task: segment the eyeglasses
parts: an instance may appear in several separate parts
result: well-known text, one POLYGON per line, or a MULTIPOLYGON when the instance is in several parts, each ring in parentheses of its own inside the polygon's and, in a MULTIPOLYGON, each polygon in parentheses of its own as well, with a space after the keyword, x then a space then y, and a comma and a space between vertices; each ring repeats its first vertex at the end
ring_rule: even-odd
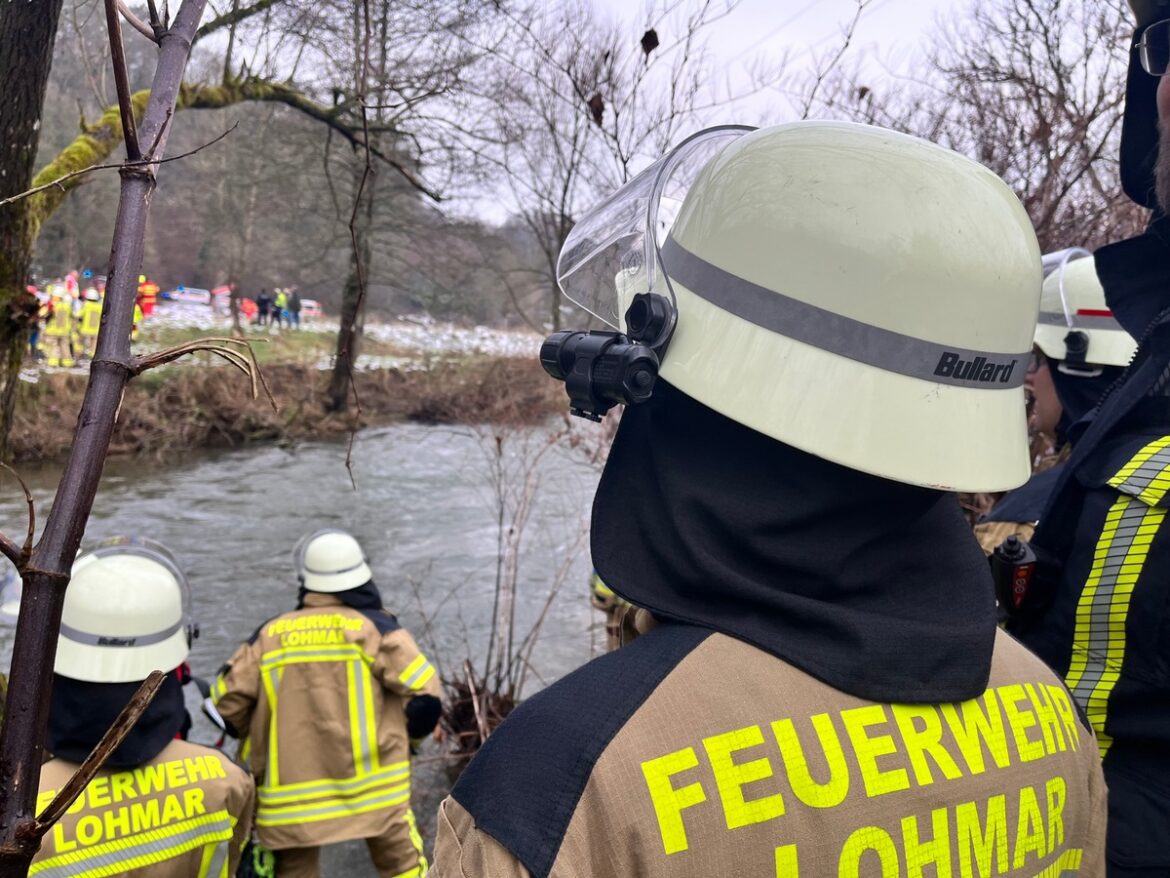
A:
POLYGON ((1170 68, 1170 19, 1164 19, 1148 26, 1143 32, 1137 47, 1142 68, 1149 74, 1155 76, 1163 76, 1170 68))

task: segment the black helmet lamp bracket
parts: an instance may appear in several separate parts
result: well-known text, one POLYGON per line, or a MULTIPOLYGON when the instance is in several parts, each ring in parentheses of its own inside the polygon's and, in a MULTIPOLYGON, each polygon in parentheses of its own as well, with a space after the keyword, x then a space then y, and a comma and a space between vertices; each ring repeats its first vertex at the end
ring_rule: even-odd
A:
POLYGON ((647 292, 635 295, 625 315, 626 332, 561 330, 548 336, 541 347, 540 358, 543 368, 553 377, 564 382, 570 401, 570 414, 599 422, 615 404, 636 405, 649 399, 657 380, 661 359, 673 334, 677 313, 672 302, 661 295, 647 292))

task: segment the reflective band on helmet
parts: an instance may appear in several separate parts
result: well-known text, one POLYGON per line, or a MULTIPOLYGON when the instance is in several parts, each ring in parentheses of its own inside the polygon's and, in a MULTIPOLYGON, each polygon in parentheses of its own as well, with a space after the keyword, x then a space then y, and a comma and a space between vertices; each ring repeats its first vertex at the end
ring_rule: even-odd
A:
POLYGON ((358 563, 346 568, 335 570, 316 570, 307 566, 303 568, 303 572, 323 576, 334 576, 339 575, 357 570, 363 566, 366 562, 364 558, 358 563))
POLYGON ((180 621, 169 628, 159 632, 140 635, 100 635, 82 631, 62 623, 60 627, 60 634, 68 639, 81 644, 108 647, 137 647, 151 645, 165 641, 171 637, 182 628, 184 622, 180 621))
POLYGON ((691 253, 670 236, 660 251, 668 276, 713 305, 758 326, 819 349, 891 372, 935 383, 967 387, 1006 389, 1023 386, 1029 353, 1010 354, 972 350, 928 341, 871 325, 776 292, 731 274, 691 253))
POLYGON ((1054 325, 1070 329, 1096 329, 1120 331, 1124 331, 1115 317, 1096 315, 1078 315, 1073 318, 1075 324, 1069 328, 1066 318, 1063 314, 1049 313, 1041 313, 1038 317, 1038 323, 1044 325, 1054 325))

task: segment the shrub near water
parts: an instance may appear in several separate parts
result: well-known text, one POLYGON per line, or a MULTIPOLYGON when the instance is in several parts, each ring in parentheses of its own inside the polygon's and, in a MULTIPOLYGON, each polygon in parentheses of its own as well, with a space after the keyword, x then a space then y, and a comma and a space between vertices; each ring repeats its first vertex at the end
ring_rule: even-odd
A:
MULTIPOLYGON (((229 447, 255 442, 326 438, 345 435, 352 429, 355 414, 325 414, 322 402, 329 375, 309 363, 264 365, 263 373, 279 408, 275 413, 266 399, 251 400, 247 379, 231 368, 192 366, 168 367, 134 378, 126 392, 111 446, 111 453, 159 454, 180 448, 229 447)), ((474 356, 442 359, 419 369, 382 369, 355 373, 356 387, 361 406, 360 426, 371 426, 404 419, 433 423, 536 423, 564 411, 563 390, 533 360, 474 356)), ((47 460, 62 457, 70 447, 87 380, 84 374, 42 374, 36 384, 22 385, 10 441, 16 460, 47 460)))

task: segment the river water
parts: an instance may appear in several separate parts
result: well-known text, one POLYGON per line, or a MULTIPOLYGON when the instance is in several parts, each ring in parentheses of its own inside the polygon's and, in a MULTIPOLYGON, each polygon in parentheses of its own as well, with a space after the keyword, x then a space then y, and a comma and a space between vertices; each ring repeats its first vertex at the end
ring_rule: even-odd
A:
MULTIPOLYGON (((532 512, 521 531, 516 631, 523 634, 538 614, 559 571, 565 569, 563 588, 553 601, 531 664, 535 672, 526 695, 583 663, 605 643, 599 616, 589 608, 587 540, 582 539, 599 471, 579 453, 557 444, 542 453, 548 432, 540 428, 501 434, 501 443, 488 428, 454 428, 403 424, 360 433, 353 450, 355 489, 346 470, 344 444, 305 443, 286 448, 271 446, 230 451, 174 453, 163 460, 113 459, 107 464, 85 541, 136 533, 159 541, 172 550, 191 581, 193 613, 202 630, 189 658, 195 673, 207 678, 262 621, 294 607, 297 594, 290 553, 301 534, 325 527, 347 528, 363 543, 385 602, 445 672, 457 671, 466 657, 481 659, 490 629, 498 553, 499 499, 513 509, 532 469, 532 512)), ((426 836, 433 839, 434 809, 447 787, 436 744, 428 742, 415 767, 415 808, 426 836)), ((18 542, 27 527, 23 498, 9 475, 0 482, 0 526, 18 542)), ((363 846, 350 844, 326 850, 324 874, 374 875, 363 846)), ((20 472, 32 489, 43 522, 59 473, 56 467, 20 472)), ((217 732, 200 713, 194 687, 188 687, 188 706, 196 719, 192 739, 213 743, 217 732)), ((8 669, 13 628, 0 626, 0 665, 8 669)))

